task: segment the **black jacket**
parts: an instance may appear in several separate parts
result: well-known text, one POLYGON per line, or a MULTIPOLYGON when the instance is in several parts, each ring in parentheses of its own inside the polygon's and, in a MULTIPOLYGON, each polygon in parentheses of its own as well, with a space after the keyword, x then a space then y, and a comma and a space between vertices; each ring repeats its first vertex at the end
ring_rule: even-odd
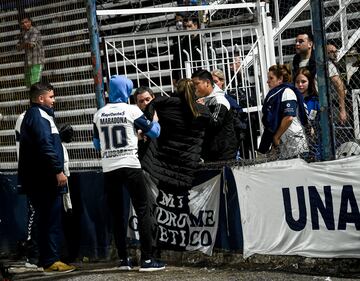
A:
POLYGON ((225 160, 235 160, 237 149, 237 141, 234 129, 233 113, 230 109, 230 105, 225 96, 222 90, 215 86, 213 91, 209 96, 205 97, 205 105, 209 108, 211 115, 209 126, 207 127, 203 147, 202 156, 205 162, 209 162, 225 160))
MULTIPOLYGON (((315 79, 316 73, 316 62, 315 57, 314 50, 312 50, 310 58, 307 66, 306 67, 310 72, 312 76, 313 79, 315 79)), ((299 54, 296 54, 293 59, 292 68, 292 77, 294 82, 295 80, 297 71, 300 69, 299 65, 301 61, 301 58, 299 54)))
POLYGON ((166 188, 173 189, 179 188, 184 190, 191 187, 194 179, 194 175, 200 164, 200 157, 205 129, 208 124, 210 116, 206 107, 198 104, 196 105, 201 113, 201 116, 194 118, 186 103, 186 101, 178 97, 156 97, 149 105, 148 110, 150 113, 156 110, 161 128, 161 132, 158 139, 152 139, 148 145, 146 151, 143 151, 144 155, 140 156, 142 168, 149 173, 162 189, 166 188))
POLYGON ((54 114, 52 109, 37 104, 33 104, 27 111, 22 122, 20 133, 20 146, 18 170, 19 181, 26 193, 38 191, 61 192, 57 188, 57 183, 56 174, 63 172, 64 166, 64 157, 62 143, 57 129, 53 119, 54 114))

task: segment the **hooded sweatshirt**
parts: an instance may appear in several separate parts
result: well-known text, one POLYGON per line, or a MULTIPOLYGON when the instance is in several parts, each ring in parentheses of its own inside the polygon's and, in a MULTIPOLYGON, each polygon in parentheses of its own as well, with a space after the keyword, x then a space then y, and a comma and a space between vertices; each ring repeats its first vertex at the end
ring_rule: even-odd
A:
POLYGON ((124 76, 115 75, 111 77, 110 84, 109 103, 95 113, 93 121, 94 127, 94 135, 93 140, 96 149, 101 150, 103 172, 107 172, 121 168, 141 168, 138 156, 138 145, 137 130, 142 130, 142 132, 151 138, 160 136, 160 125, 156 122, 152 122, 145 117, 140 109, 135 105, 131 105, 126 103, 132 91, 133 85, 132 81, 124 76))

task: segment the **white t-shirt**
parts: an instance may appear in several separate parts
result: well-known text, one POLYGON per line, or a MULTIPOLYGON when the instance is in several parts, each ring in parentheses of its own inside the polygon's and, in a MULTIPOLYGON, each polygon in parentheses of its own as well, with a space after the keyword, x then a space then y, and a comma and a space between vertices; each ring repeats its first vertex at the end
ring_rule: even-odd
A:
POLYGON ((138 118, 144 114, 136 105, 131 105, 124 103, 109 103, 95 113, 93 121, 96 127, 94 129, 95 137, 99 136, 100 142, 103 172, 109 172, 117 169, 126 167, 131 168, 141 168, 137 153, 138 153, 138 142, 137 133, 133 122, 138 118))

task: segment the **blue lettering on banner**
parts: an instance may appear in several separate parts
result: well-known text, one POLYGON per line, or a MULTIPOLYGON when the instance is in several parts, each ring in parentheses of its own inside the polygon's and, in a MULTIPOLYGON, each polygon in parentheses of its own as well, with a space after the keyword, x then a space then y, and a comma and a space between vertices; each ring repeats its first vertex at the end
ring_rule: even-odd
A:
MULTIPOLYGON (((319 213, 320 213, 324 221, 327 230, 335 230, 334 210, 332 193, 331 192, 331 186, 323 186, 324 201, 322 200, 318 191, 315 186, 308 186, 311 221, 313 230, 320 230, 319 221, 319 213)), ((347 224, 354 224, 357 231, 360 230, 360 215, 358 206, 353 189, 353 185, 344 185, 342 189, 337 230, 346 230, 347 224), (350 206, 350 210, 348 213, 348 206, 350 206)), ((307 221, 307 213, 304 188, 303 186, 296 187, 299 210, 299 218, 297 219, 293 218, 290 194, 290 188, 283 188, 282 191, 286 222, 291 229, 295 231, 300 231, 305 228, 307 221)))

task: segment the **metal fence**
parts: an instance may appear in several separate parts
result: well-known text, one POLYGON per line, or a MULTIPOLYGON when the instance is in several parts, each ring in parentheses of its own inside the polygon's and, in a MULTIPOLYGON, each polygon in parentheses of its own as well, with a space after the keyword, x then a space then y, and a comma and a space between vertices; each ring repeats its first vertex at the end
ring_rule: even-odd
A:
MULTIPOLYGON (((114 74, 124 74, 134 82, 134 87, 145 86, 151 87, 154 92, 163 95, 170 95, 175 91, 174 86, 177 80, 185 77, 189 78, 193 72, 200 68, 210 70, 221 70, 225 78, 225 91, 233 95, 243 108, 247 115, 244 119, 248 130, 247 139, 242 144, 241 153, 254 161, 255 153, 262 126, 260 119, 261 106, 266 86, 266 73, 260 71, 261 68, 266 69, 267 62, 264 41, 264 29, 260 20, 249 24, 244 24, 233 26, 209 27, 192 30, 170 31, 166 33, 141 33, 118 36, 109 36, 104 38, 107 79, 114 74)), ((253 8, 256 14, 260 14, 255 8, 254 2, 248 5, 253 8)), ((106 12, 102 12, 101 16, 106 16, 106 12)), ((120 14, 127 11, 118 11, 120 14)))
POLYGON ((328 16, 325 26, 327 43, 326 49, 328 61, 328 72, 330 85, 329 96, 332 112, 332 122, 334 127, 336 155, 338 157, 343 157, 349 155, 360 154, 360 147, 358 143, 360 139, 359 132, 359 110, 360 68, 360 22, 359 18, 360 12, 360 1, 339 0, 337 1, 332 1, 331 5, 327 5, 325 9, 328 16))
MULTIPOLYGON (((279 156, 263 157, 256 153, 259 138, 262 133, 260 110, 262 101, 267 92, 267 71, 269 66, 276 63, 291 63, 295 53, 295 39, 297 34, 305 29, 312 30, 312 18, 309 0, 287 1, 270 1, 270 6, 260 1, 241 1, 250 5, 236 9, 208 9, 199 6, 199 13, 194 10, 191 14, 201 15, 202 22, 200 31, 176 31, 175 20, 176 11, 171 11, 176 5, 175 1, 97 1, 97 10, 129 8, 129 2, 134 14, 98 16, 99 33, 104 40, 102 61, 106 64, 104 78, 114 73, 125 74, 134 81, 135 86, 150 85, 157 93, 170 94, 174 89, 173 78, 188 77, 195 68, 200 66, 208 70, 221 69, 225 74, 227 91, 234 93, 247 112, 257 116, 254 120, 250 118, 249 126, 256 129, 250 149, 252 157, 245 159, 242 163, 276 160, 279 156), (150 8, 169 8, 165 13, 143 15, 137 10, 146 6, 150 8), (184 40, 189 43, 187 53, 179 47, 184 40), (194 34, 199 39, 195 49, 192 45, 194 34), (174 55, 178 61, 174 65, 174 55)), ((57 97, 56 114, 58 123, 71 123, 75 130, 75 141, 67 145, 70 155, 72 168, 99 167, 98 155, 92 147, 92 115, 96 110, 89 35, 84 0, 45 1, 33 0, 19 5, 20 1, 8 1, 1 3, 0 26, 0 80, 1 84, 0 95, 0 169, 17 169, 14 128, 17 116, 28 107, 27 89, 24 84, 24 53, 15 49, 20 33, 19 22, 23 13, 30 16, 42 34, 46 59, 43 77, 54 85, 57 97)), ((330 125, 335 132, 332 138, 337 158, 360 153, 359 140, 360 136, 359 119, 359 89, 360 85, 359 56, 359 0, 325 0, 323 5, 327 42, 337 49, 330 53, 337 55, 333 63, 345 89, 344 101, 347 119, 341 123, 339 112, 342 95, 330 94, 330 125)), ((209 1, 208 6, 225 3, 225 1, 209 1)), ((238 1, 226 1, 232 4, 238 1)), ((329 77, 329 84, 333 83, 329 77)))

